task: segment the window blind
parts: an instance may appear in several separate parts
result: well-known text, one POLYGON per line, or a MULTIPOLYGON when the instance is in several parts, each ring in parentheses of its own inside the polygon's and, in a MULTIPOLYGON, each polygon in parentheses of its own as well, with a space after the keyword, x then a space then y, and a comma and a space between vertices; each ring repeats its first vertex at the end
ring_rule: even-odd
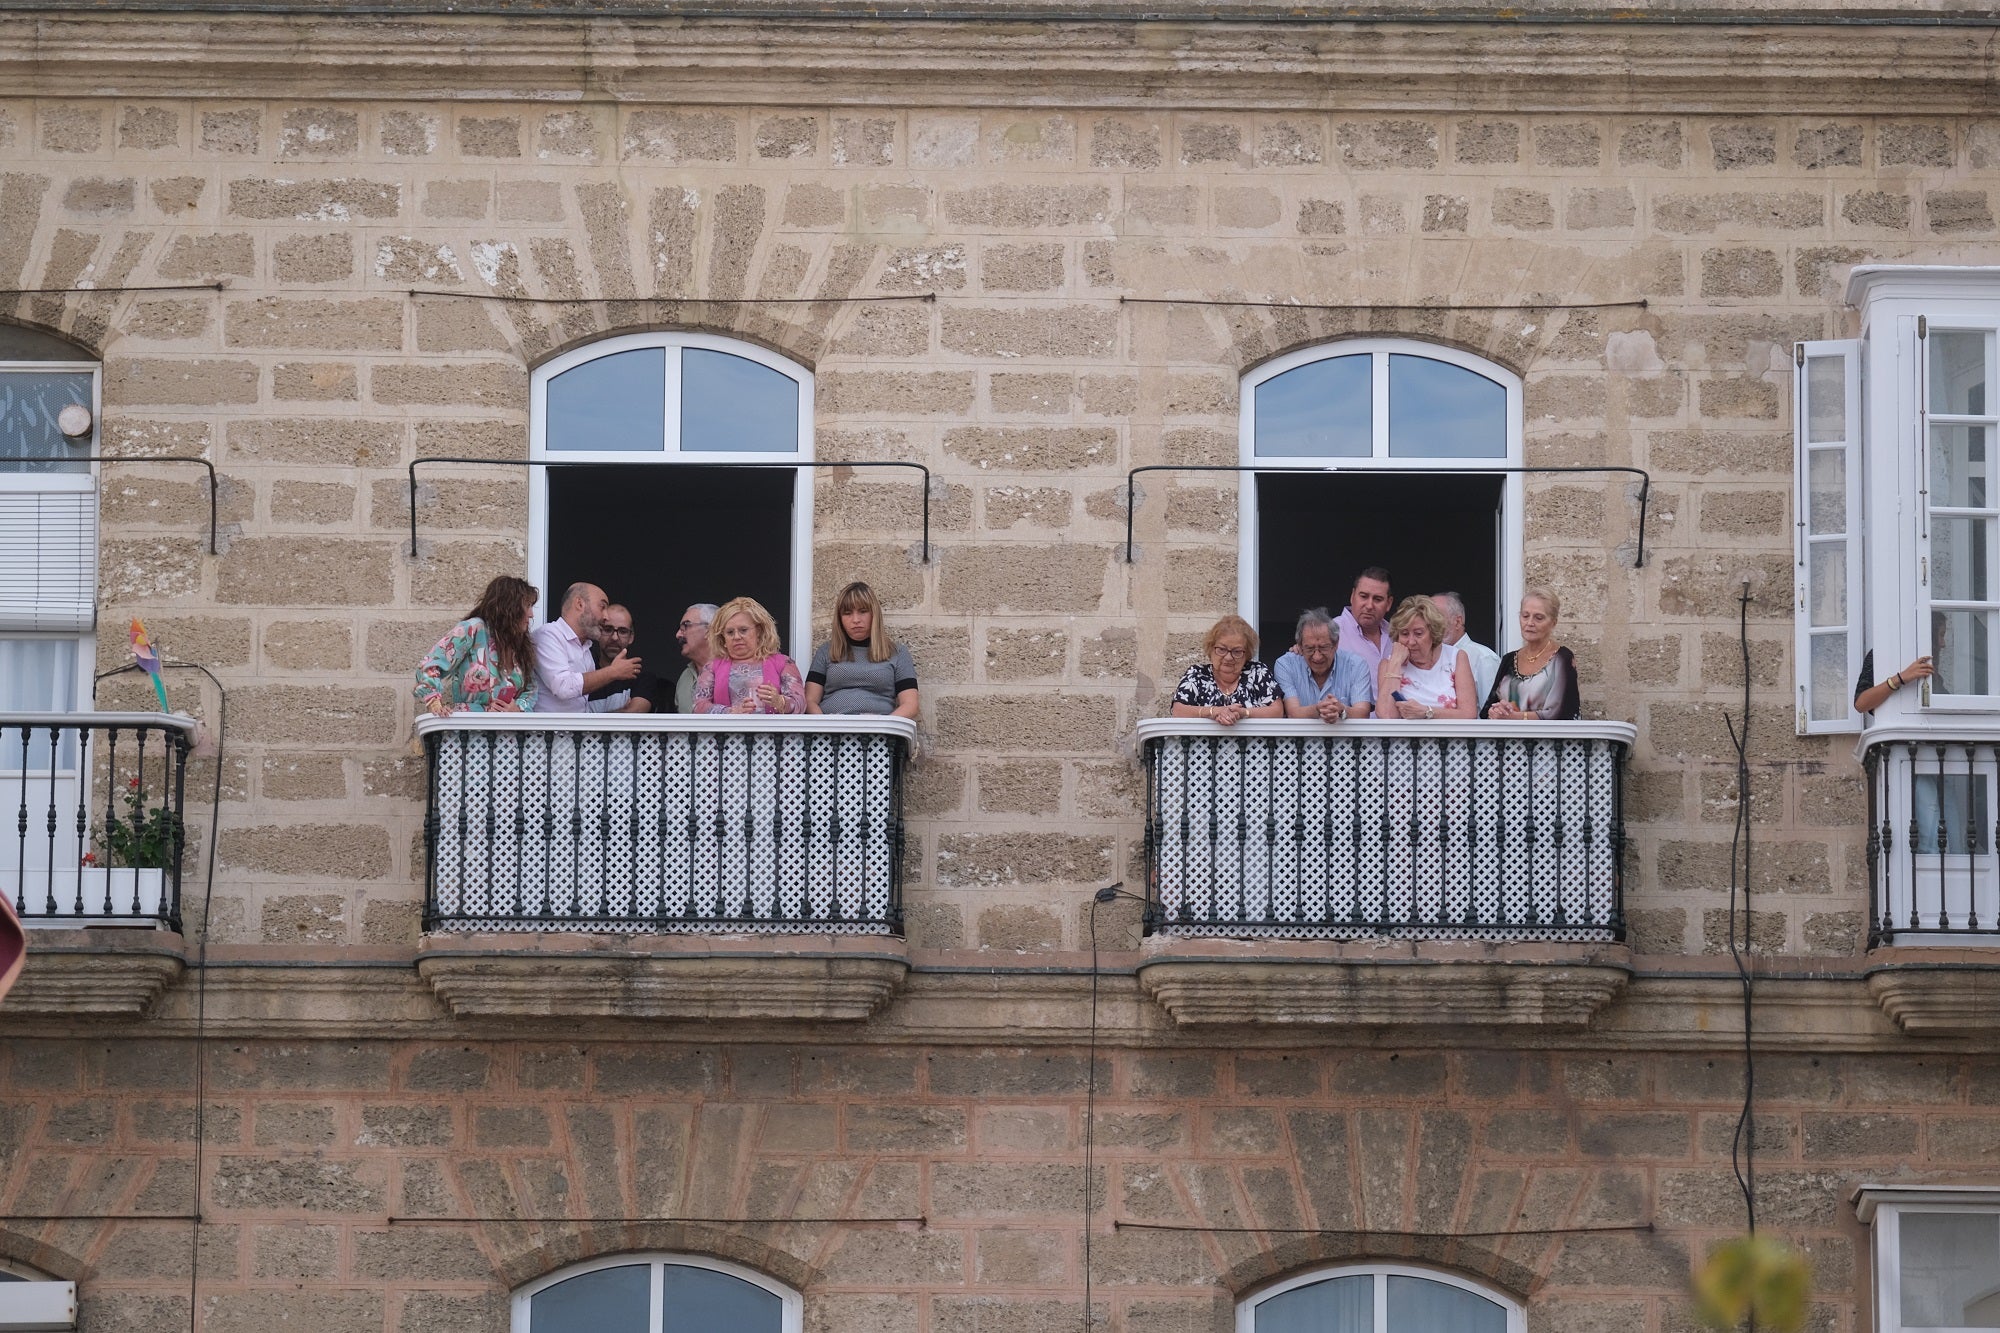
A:
POLYGON ((94 627, 97 568, 97 494, 93 489, 0 490, 0 631, 88 631, 94 627))

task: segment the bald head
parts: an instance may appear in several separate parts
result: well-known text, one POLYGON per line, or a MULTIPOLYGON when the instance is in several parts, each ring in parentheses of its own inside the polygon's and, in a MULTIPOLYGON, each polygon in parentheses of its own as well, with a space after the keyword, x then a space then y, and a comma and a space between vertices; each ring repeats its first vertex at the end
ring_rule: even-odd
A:
POLYGON ((599 621, 608 605, 608 598, 601 588, 591 584, 579 582, 569 586, 565 591, 561 605, 561 617, 580 639, 591 639, 596 637, 599 621))

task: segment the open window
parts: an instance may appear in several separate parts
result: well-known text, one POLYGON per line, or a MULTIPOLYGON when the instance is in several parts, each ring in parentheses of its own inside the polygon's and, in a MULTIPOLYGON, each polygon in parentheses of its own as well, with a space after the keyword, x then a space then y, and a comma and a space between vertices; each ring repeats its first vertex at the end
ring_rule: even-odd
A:
POLYGON ((1299 610, 1320 604, 1338 610, 1359 570, 1375 564, 1389 569, 1397 597, 1455 589, 1465 598, 1468 635, 1497 648, 1520 588, 1521 498, 1518 474, 1481 469, 1519 466, 1521 451, 1521 386, 1518 377, 1489 361, 1449 348, 1411 341, 1362 339, 1315 346, 1274 359, 1246 375, 1241 396, 1240 460, 1244 465, 1318 471, 1256 473, 1241 490, 1240 605, 1273 656, 1289 643, 1299 610))
POLYGON ((713 1333, 801 1333, 803 1305, 798 1294, 747 1268, 706 1257, 623 1255, 566 1268, 526 1286, 513 1299, 511 1333, 713 1333))
POLYGON ((655 332, 618 336, 572 350, 536 368, 532 382, 531 458, 550 465, 531 469, 529 576, 543 591, 547 615, 568 583, 594 581, 633 612, 640 648, 676 673, 671 635, 685 606, 748 594, 764 604, 784 632, 787 652, 810 651, 812 469, 793 465, 812 459, 812 378, 804 367, 752 344, 695 333, 655 332))
POLYGON ((1236 1333, 1526 1333, 1525 1315, 1518 1304, 1470 1281, 1437 1271, 1397 1265, 1353 1265, 1313 1271, 1266 1288, 1238 1305, 1236 1333))

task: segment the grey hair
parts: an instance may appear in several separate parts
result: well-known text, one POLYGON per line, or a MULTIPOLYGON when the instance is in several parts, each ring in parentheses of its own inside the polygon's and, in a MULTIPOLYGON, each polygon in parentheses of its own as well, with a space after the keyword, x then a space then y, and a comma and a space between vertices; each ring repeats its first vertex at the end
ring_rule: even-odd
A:
POLYGON ((1453 618, 1464 619, 1466 612, 1462 597, 1456 591, 1446 591, 1433 594, 1431 599, 1445 615, 1448 621, 1453 618))
POLYGON ((706 603, 697 603, 691 605, 688 609, 699 613, 703 623, 711 623, 719 608, 718 604, 706 603))
POLYGON ((1323 626, 1327 629, 1333 644, 1337 648, 1340 635, 1338 624, 1325 607, 1315 607, 1303 611, 1298 618, 1295 630, 1295 642, 1302 642, 1305 631, 1310 627, 1323 626))
POLYGON ((589 589, 596 587, 585 580, 571 583, 565 590, 559 604, 559 608, 565 611, 589 589))

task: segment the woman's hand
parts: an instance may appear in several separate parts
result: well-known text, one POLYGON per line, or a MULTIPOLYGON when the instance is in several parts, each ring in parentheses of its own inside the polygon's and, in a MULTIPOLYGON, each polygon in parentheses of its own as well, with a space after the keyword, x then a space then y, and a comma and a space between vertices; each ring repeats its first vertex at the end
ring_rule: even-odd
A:
POLYGON ((1435 714, 1432 707, 1406 700, 1393 700, 1399 717, 1404 720, 1424 720, 1435 714))
POLYGON ((453 710, 441 695, 434 695, 425 703, 426 711, 433 716, 442 718, 450 716, 453 710))
POLYGON ((1409 662, 1409 651, 1406 645, 1398 641, 1390 649, 1382 660, 1384 670, 1393 670, 1397 675, 1401 674, 1402 668, 1409 662))
POLYGON ((1219 725, 1227 727, 1234 725, 1245 717, 1247 711, 1241 704, 1230 704, 1217 707, 1212 716, 1214 721, 1219 725))
POLYGON ((789 703, 779 689, 769 684, 761 684, 756 687, 755 696, 764 708, 774 713, 789 713, 789 703))
POLYGON ((518 702, 513 700, 499 704, 491 711, 500 712, 520 712, 524 711, 518 702))
POLYGON ((1898 673, 1901 683, 1930 678, 1935 674, 1935 668, 1931 657, 1926 655, 1916 659, 1898 673))
POLYGON ((1488 720, 1522 720, 1524 714, 1518 705, 1508 700, 1498 700, 1491 705, 1488 710, 1488 720))
POLYGON ((753 697, 733 702, 728 708, 728 712, 732 714, 747 714, 756 712, 758 701, 753 697))

